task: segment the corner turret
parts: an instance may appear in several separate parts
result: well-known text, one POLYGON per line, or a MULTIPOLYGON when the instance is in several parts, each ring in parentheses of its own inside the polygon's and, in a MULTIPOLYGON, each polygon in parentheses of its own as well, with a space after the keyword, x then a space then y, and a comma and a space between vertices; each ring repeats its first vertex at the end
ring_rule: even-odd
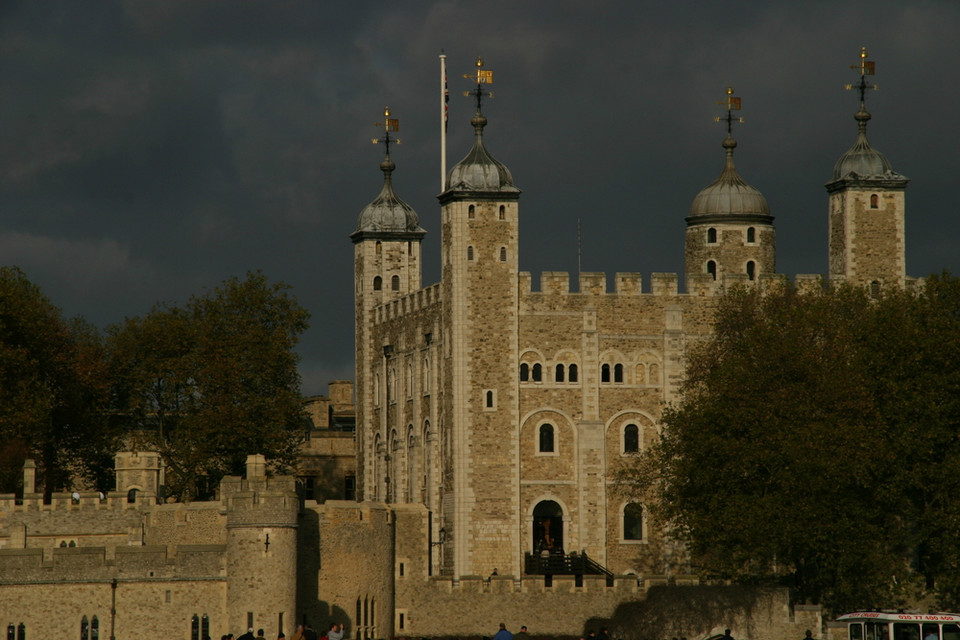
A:
POLYGON ((859 64, 851 67, 860 73, 860 82, 856 85, 848 85, 847 89, 857 89, 860 99, 859 108, 854 116, 859 130, 854 145, 838 159, 833 172, 833 179, 825 185, 829 195, 829 278, 835 283, 843 282, 878 289, 884 286, 904 287, 906 280, 905 253, 905 189, 910 179, 895 172, 887 158, 871 146, 866 136, 866 127, 872 115, 865 108, 866 90, 877 87, 866 84, 866 76, 875 74, 875 63, 868 59, 865 46, 861 51, 859 64))

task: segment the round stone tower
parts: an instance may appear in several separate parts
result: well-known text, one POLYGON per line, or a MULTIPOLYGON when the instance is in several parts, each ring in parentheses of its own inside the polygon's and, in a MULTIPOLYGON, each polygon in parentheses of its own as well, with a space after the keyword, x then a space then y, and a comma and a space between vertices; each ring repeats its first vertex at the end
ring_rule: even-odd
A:
POLYGON ((276 637, 281 631, 289 635, 295 626, 297 571, 297 522, 299 503, 295 488, 295 478, 291 476, 266 477, 265 458, 261 455, 252 455, 247 458, 245 479, 225 478, 221 486, 227 513, 227 623, 231 631, 263 628, 268 637, 276 637))
POLYGON ((726 154, 724 167, 719 177, 696 196, 686 219, 685 268, 688 292, 695 281, 722 282, 723 276, 740 275, 747 281, 754 281, 762 274, 775 274, 775 232, 768 204, 764 196, 741 177, 735 167, 733 156, 737 143, 732 134, 732 123, 739 120, 731 116, 731 109, 739 109, 740 100, 732 96, 731 87, 728 91, 728 134, 722 144, 726 154))

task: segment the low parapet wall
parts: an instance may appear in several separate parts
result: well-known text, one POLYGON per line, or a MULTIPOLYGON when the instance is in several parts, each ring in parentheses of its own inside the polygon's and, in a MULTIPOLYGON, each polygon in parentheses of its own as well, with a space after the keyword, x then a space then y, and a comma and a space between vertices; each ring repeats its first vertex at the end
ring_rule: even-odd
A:
POLYGON ((195 579, 225 579, 224 563, 225 545, 182 545, 178 547, 147 546, 0 549, 0 584, 61 583, 99 582, 119 577, 144 580, 195 579))

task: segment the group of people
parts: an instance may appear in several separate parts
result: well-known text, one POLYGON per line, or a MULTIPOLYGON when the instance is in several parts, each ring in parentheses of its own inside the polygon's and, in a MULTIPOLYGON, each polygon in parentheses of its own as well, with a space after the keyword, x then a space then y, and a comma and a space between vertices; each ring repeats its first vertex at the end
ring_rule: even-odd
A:
MULTIPOLYGON (((235 638, 234 633, 226 634, 221 636, 221 640, 265 640, 264 631, 263 629, 258 629, 255 637, 253 628, 249 628, 246 633, 240 635, 235 638)), ((205 636, 203 640, 210 640, 209 636, 205 636)), ((281 633, 278 639, 279 640, 283 638, 283 634, 281 633)))
MULTIPOLYGON (((323 636, 318 636, 318 633, 309 624, 305 625, 299 625, 291 639, 292 640, 343 640, 345 624, 332 622, 327 631, 323 636)), ((283 640, 283 633, 279 639, 277 640, 283 640)))
MULTIPOLYGON (((530 640, 526 625, 520 627, 520 631, 516 634, 511 633, 506 627, 504 623, 499 623, 499 629, 491 640, 530 640)), ((580 640, 610 640, 610 635, 608 630, 605 626, 599 633, 591 630, 586 636, 578 638, 580 640)))
MULTIPOLYGON (((321 637, 309 624, 302 624, 298 626, 291 640, 343 640, 344 636, 344 624, 334 622, 330 624, 328 631, 321 637)), ((264 629, 258 629, 255 636, 253 632, 253 628, 249 628, 247 632, 239 636, 234 637, 234 634, 226 634, 221 636, 221 640, 265 640, 264 629)), ((277 640, 286 640, 285 634, 281 631, 278 635, 277 640)), ((211 640, 209 636, 205 636, 203 640, 211 640)))
POLYGON ((501 622, 499 625, 499 629, 494 636, 492 640, 529 640, 529 637, 526 626, 521 626, 519 631, 516 635, 507 630, 505 624, 501 622))

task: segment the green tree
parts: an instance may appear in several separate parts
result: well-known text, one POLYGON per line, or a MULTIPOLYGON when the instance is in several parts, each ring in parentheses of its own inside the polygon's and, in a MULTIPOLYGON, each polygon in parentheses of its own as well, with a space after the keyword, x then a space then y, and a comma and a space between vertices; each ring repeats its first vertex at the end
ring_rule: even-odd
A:
POLYGON ((103 489, 108 481, 108 459, 116 440, 105 418, 109 387, 103 345, 98 331, 80 319, 64 320, 62 314, 20 270, 14 267, 2 267, 0 271, 0 466, 0 490, 13 492, 18 485, 23 461, 27 458, 36 459, 39 482, 46 494, 68 487, 75 480, 94 484, 103 489))
POLYGON ((960 550, 954 533, 960 521, 960 431, 957 424, 960 393, 960 285, 954 277, 932 277, 920 292, 891 291, 874 300, 856 288, 801 293, 788 285, 776 291, 735 290, 719 303, 713 335, 690 353, 681 402, 665 410, 663 436, 624 477, 627 487, 652 502, 655 513, 688 543, 691 553, 704 571, 744 582, 785 582, 797 588, 801 597, 822 601, 834 609, 892 606, 913 595, 922 578, 945 598, 960 585, 957 569, 960 550))
POLYGON ((169 469, 166 479, 169 494, 187 499, 201 494, 226 474, 241 474, 247 454, 263 453, 276 469, 293 463, 304 434, 304 426, 295 345, 300 334, 307 328, 308 313, 297 304, 284 283, 269 283, 262 274, 254 273, 241 280, 234 277, 206 295, 192 297, 184 307, 160 305, 143 318, 132 318, 110 330, 110 345, 115 383, 115 398, 119 411, 131 417, 139 439, 160 451, 169 469))

